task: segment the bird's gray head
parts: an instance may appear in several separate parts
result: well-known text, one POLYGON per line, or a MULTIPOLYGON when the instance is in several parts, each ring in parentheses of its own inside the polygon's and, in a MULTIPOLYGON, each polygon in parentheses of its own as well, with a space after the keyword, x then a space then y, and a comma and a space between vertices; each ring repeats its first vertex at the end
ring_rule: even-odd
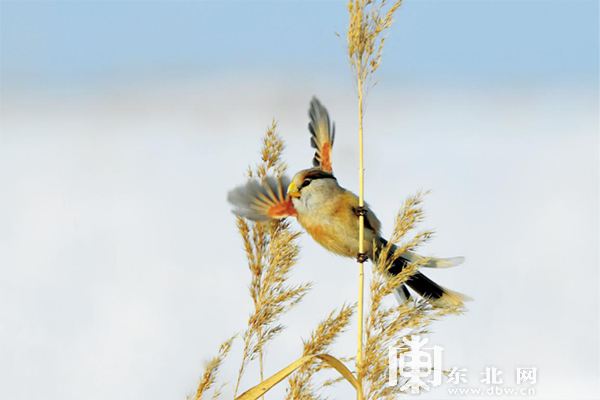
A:
POLYGON ((300 211, 318 206, 320 206, 323 201, 327 201, 330 197, 341 189, 332 173, 324 171, 318 168, 311 168, 297 173, 293 178, 288 188, 288 193, 292 199, 295 207, 300 211))

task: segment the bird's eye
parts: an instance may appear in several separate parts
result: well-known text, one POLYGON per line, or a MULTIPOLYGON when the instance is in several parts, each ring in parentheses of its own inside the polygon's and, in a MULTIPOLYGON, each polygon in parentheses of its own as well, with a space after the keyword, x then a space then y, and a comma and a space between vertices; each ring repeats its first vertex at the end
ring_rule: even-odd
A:
POLYGON ((311 183, 311 180, 307 179, 305 180, 304 180, 301 186, 303 188, 307 186, 311 183))

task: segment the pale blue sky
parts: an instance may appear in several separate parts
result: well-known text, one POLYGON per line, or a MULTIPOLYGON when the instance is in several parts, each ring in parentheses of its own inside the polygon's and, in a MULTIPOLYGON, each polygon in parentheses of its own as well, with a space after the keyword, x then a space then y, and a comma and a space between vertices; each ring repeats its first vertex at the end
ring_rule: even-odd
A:
MULTIPOLYGON (((344 1, 317 2, 139 2, 13 2, 1 1, 1 67, 3 88, 84 86, 146 77, 162 79, 178 76, 282 75, 326 75, 349 77, 341 40, 333 32, 345 32, 348 17, 344 1)), ((385 59, 381 73, 386 79, 460 81, 566 81, 581 80, 598 83, 599 54, 598 1, 425 1, 407 0, 399 13, 386 48, 385 59)))

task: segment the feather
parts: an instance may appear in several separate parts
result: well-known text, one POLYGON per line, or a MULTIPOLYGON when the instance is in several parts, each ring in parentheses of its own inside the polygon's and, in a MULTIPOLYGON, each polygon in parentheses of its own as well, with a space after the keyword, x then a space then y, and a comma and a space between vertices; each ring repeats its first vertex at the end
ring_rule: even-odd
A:
POLYGON ((311 134, 311 147, 315 148, 316 150, 313 160, 313 165, 325 171, 332 172, 331 152, 335 136, 335 124, 331 123, 327 110, 321 104, 314 96, 310 104, 309 114, 310 120, 308 127, 311 134))
MULTIPOLYGON (((461 264, 465 261, 465 257, 453 257, 451 258, 432 258, 426 263, 422 265, 422 267, 431 268, 439 268, 437 269, 449 268, 457 266, 461 264)), ((411 262, 415 262, 424 258, 416 254, 409 252, 405 252, 402 256, 411 262)))
POLYGON ((297 213, 292 203, 291 199, 287 194, 287 188, 290 180, 284 177, 278 179, 271 177, 267 177, 262 183, 256 180, 252 180, 243 185, 236 188, 229 192, 227 198, 230 203, 234 205, 233 213, 239 216, 255 221, 266 221, 270 219, 279 219, 291 216, 296 216, 297 213))

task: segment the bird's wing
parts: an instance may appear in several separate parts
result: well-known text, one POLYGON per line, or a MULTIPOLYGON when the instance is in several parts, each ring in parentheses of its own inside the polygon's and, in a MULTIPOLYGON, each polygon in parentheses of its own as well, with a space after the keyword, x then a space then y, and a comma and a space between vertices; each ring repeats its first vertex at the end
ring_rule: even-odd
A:
POLYGON ((310 104, 309 114, 310 120, 308 128, 311 133, 311 146, 316 149, 315 155, 313 159, 313 166, 328 172, 332 172, 331 150, 334 142, 335 132, 335 124, 331 122, 327 111, 314 96, 310 104))
MULTIPOLYGON (((366 202, 364 207, 367 211, 364 220, 364 225, 365 229, 370 230, 377 236, 380 236, 380 228, 381 224, 377 217, 371 210, 370 206, 366 202)), ((346 191, 344 195, 344 200, 346 204, 350 205, 352 212, 358 220, 359 214, 359 200, 357 196, 350 191, 346 191)))
POLYGON ((228 193, 228 201, 234 205, 233 213, 237 215, 256 221, 265 221, 271 219, 279 219, 291 216, 296 216, 297 212, 293 205, 291 198, 287 193, 287 188, 289 184, 289 180, 284 177, 278 179, 269 177, 262 182, 252 180, 243 185, 236 188, 228 193))

